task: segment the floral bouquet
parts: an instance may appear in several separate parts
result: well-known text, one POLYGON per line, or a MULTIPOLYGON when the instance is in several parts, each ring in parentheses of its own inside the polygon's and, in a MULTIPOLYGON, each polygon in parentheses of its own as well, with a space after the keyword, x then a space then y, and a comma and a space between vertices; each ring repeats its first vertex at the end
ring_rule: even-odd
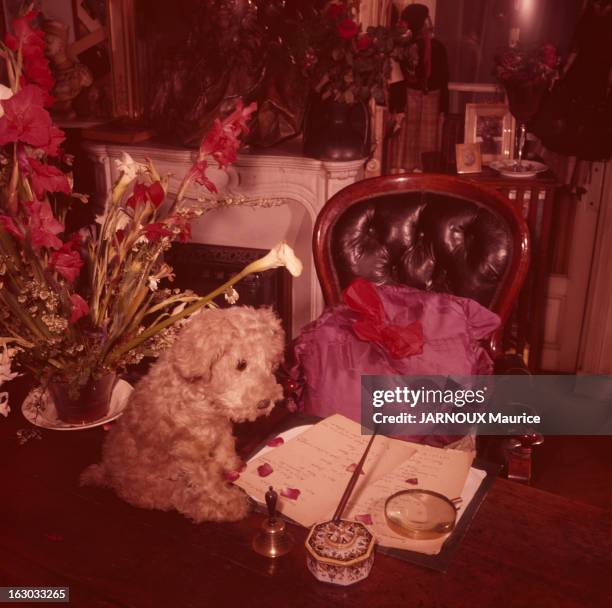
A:
MULTIPOLYGON (((284 265, 296 276, 301 272, 301 264, 284 242, 206 297, 168 287, 174 273, 162 256, 174 241, 187 241, 190 236, 190 222, 203 213, 205 200, 223 203, 206 171, 211 163, 225 170, 236 158, 241 136, 248 132, 247 124, 256 107, 254 103, 245 108, 240 100, 231 114, 217 120, 201 143, 197 160, 185 176, 174 198, 168 191, 168 177, 160 176, 151 162, 136 163, 126 153, 118 164, 119 176, 98 222, 67 234, 66 219, 71 206, 84 204, 86 197, 72 192, 71 158, 62 151, 63 132, 54 125, 46 107, 53 103, 50 92, 54 82, 44 52, 44 34, 34 25, 38 13, 31 11, 14 21, 13 30, 0 45, 0 53, 5 62, 9 86, 0 86, 0 385, 18 374, 14 369, 32 374, 44 388, 58 386, 76 403, 84 388, 115 374, 148 355, 154 356, 169 345, 183 322, 204 306, 214 306, 213 298, 225 293, 235 299, 234 284, 248 274, 284 265), (184 195, 193 183, 201 186, 206 194, 195 202, 184 195)), ((0 413, 8 414, 7 394, 0 393, 0 413)))
POLYGON ((555 47, 549 43, 536 48, 527 48, 516 46, 504 50, 495 57, 495 75, 504 84, 514 84, 530 82, 544 82, 549 85, 558 75, 558 70, 560 62, 560 58, 555 47))
POLYGON ((392 59, 400 60, 408 52, 410 37, 405 27, 368 27, 364 33, 355 19, 354 11, 344 2, 330 2, 313 17, 305 21, 297 31, 293 42, 295 55, 304 72, 323 99, 329 98, 349 104, 359 100, 368 102, 372 97, 377 104, 384 105, 386 101, 386 86, 391 75, 392 59))

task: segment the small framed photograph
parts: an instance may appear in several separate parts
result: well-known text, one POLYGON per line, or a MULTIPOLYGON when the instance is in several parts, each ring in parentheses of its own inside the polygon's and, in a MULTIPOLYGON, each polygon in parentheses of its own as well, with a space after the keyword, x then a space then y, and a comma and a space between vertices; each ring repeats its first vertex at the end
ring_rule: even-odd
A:
POLYGON ((456 157, 457 173, 461 174, 472 173, 478 173, 482 171, 482 164, 480 144, 478 143, 467 143, 465 144, 456 144, 456 157))
POLYGON ((464 140, 466 144, 479 142, 483 164, 498 160, 508 160, 513 158, 514 150, 515 120, 506 104, 468 103, 466 107, 464 140))

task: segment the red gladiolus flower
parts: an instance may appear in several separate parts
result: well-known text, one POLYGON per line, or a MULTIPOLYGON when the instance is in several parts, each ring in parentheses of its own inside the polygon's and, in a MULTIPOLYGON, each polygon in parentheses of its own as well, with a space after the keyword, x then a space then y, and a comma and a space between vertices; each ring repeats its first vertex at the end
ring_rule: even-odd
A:
POLYGON ((0 226, 2 226, 5 231, 11 234, 20 240, 24 240, 24 235, 17 227, 13 219, 9 216, 1 215, 0 218, 0 226))
POLYGON ((52 106, 54 99, 48 93, 52 88, 54 84, 53 76, 48 61, 44 55, 34 55, 29 58, 25 58, 24 63, 24 70, 27 81, 33 84, 40 86, 46 93, 43 105, 48 106, 52 106))
POLYGON ((22 203, 29 217, 28 229, 32 247, 36 250, 44 246, 51 249, 60 249, 62 246, 62 242, 56 235, 60 233, 64 230, 64 225, 54 217, 50 204, 46 201, 42 202, 38 201, 22 203))
POLYGON ((32 180, 32 184, 36 197, 41 200, 44 196, 45 192, 61 192, 66 194, 70 194, 70 185, 65 174, 56 167, 42 163, 34 158, 27 158, 30 169, 30 175, 32 180))
POLYGON ((330 4, 326 11, 327 16, 331 19, 335 20, 339 18, 345 14, 345 6, 341 4, 333 3, 335 4, 330 4))
POLYGON ((166 227, 164 223, 159 222, 146 225, 143 227, 143 231, 147 239, 152 242, 159 240, 164 237, 171 236, 173 233, 166 227))
POLYGON ((240 136, 249 132, 247 122, 258 105, 254 102, 245 108, 240 99, 235 110, 227 117, 222 121, 218 119, 214 122, 213 127, 204 139, 200 147, 199 161, 203 161, 206 156, 212 155, 222 169, 235 161, 237 157, 237 152, 240 146, 240 136))
POLYGON ((49 265, 68 281, 72 283, 76 280, 84 263, 79 254, 79 252, 74 249, 75 241, 73 240, 65 244, 57 251, 52 254, 50 258, 49 265))
POLYGON ((365 34, 358 37, 357 42, 357 49, 360 51, 364 51, 368 49, 372 46, 372 42, 373 42, 369 35, 365 34))
POLYGON ((142 183, 138 183, 134 186, 133 193, 126 201, 126 206, 133 208, 140 204, 146 204, 146 202, 151 202, 156 208, 160 206, 164 200, 165 196, 165 192, 159 181, 155 181, 150 187, 142 183))
POLYGON ((354 37, 358 34, 358 26, 352 19, 347 18, 338 23, 338 32, 341 37, 346 40, 350 39, 354 37))
POLYGON ((7 33, 5 40, 6 44, 11 50, 16 52, 21 44, 23 54, 24 58, 39 54, 44 54, 45 46, 45 41, 44 34, 41 30, 32 28, 30 22, 37 16, 39 11, 33 10, 21 17, 14 19, 12 23, 12 28, 15 34, 7 33))
POLYGON ((72 306, 71 315, 69 319, 69 323, 73 324, 81 318, 85 316, 89 313, 89 307, 87 303, 80 295, 76 294, 72 294, 70 298, 71 304, 72 306))
POLYGON ((45 101, 45 93, 39 86, 28 84, 23 87, 14 95, 2 103, 4 114, 0 119, 0 145, 13 142, 20 141, 41 149, 54 157, 59 153, 59 145, 64 139, 63 132, 53 126, 49 113, 42 107, 45 101))
POLYGON ((216 185, 207 177, 206 172, 208 164, 205 160, 198 160, 192 167, 190 171, 190 175, 195 181, 209 190, 209 192, 214 193, 218 192, 216 185))

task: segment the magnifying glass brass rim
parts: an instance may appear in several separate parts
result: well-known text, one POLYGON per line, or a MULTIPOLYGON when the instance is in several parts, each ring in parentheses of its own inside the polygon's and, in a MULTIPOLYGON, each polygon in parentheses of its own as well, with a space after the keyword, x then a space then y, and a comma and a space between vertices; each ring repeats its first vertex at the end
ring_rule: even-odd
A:
POLYGON ((395 533, 408 538, 422 540, 439 538, 451 532, 455 526, 459 499, 452 500, 441 494, 430 490, 420 489, 401 490, 388 497, 384 506, 385 519, 389 528, 395 533), (421 521, 413 521, 403 516, 400 524, 398 516, 393 513, 393 502, 397 503, 398 499, 403 496, 415 498, 427 511, 427 503, 435 505, 437 509, 445 512, 445 517, 421 521))

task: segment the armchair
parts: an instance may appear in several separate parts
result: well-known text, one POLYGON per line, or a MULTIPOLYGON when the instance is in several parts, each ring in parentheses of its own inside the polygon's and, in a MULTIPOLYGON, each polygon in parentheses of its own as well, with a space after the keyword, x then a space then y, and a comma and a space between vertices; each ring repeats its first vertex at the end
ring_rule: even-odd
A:
MULTIPOLYGON (((394 283, 471 298, 499 315, 503 323, 488 344, 497 373, 528 373, 520 356, 505 356, 503 345, 503 326, 507 322, 528 270, 529 260, 529 230, 523 218, 505 197, 493 190, 457 177, 432 174, 407 174, 372 178, 350 185, 331 198, 319 213, 314 229, 313 252, 316 269, 326 303, 331 306, 340 302, 342 291, 358 276, 378 284, 394 283)), ((532 435, 506 441, 500 449, 498 442, 483 441, 481 448, 490 457, 494 452, 521 459, 522 480, 528 480, 530 468, 524 462, 536 440, 532 435)))

